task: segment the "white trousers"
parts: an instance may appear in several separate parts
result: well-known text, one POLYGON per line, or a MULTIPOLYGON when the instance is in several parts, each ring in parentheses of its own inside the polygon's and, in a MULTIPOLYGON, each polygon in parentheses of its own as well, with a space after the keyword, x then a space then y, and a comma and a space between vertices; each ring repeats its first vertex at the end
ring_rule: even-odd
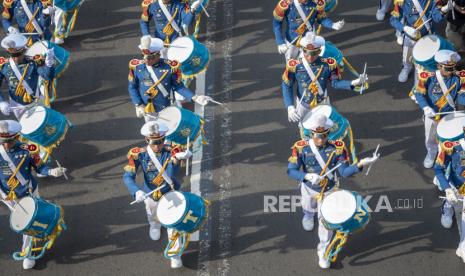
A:
MULTIPOLYGON (((453 212, 455 213, 455 216, 459 233, 460 243, 460 247, 461 245, 465 251, 465 205, 463 201, 460 201, 454 204, 448 201, 446 201, 444 205, 444 210, 445 214, 450 215, 452 211, 453 212)), ((461 197, 462 199, 465 197, 461 197)))
POLYGON ((412 66, 412 56, 413 48, 416 42, 408 37, 407 35, 404 35, 403 45, 402 60, 403 66, 412 66))
POLYGON ((149 197, 150 198, 148 198, 144 200, 148 222, 151 227, 154 227, 159 229, 161 226, 161 225, 158 220, 156 214, 157 216, 157 210, 158 202, 149 197))
POLYGON ((320 210, 321 206, 321 202, 316 199, 319 193, 309 188, 305 184, 301 183, 301 200, 302 208, 304 212, 304 216, 308 218, 313 218, 315 215, 315 213, 318 213, 318 231, 319 243, 317 247, 318 252, 325 252, 331 241, 334 231, 326 229, 321 221, 321 214, 320 210))
POLYGON ((425 145, 428 152, 432 155, 437 154, 438 150, 438 144, 436 138, 437 122, 433 119, 425 116, 424 118, 425 134, 425 145))
POLYGON ((391 4, 392 0, 380 0, 379 3, 379 8, 384 10, 387 11, 388 11, 389 8, 391 4))

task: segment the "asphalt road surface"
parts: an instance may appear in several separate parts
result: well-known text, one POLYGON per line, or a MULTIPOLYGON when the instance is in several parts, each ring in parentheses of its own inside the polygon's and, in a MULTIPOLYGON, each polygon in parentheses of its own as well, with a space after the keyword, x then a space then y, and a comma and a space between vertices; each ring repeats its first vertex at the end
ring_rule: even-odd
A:
MULTIPOLYGON (((173 272, 163 257, 166 233, 158 243, 149 239, 145 211, 142 205, 129 205, 131 199, 121 179, 128 149, 144 143, 138 131, 144 122, 137 118, 127 92, 128 60, 138 56, 140 0, 88 0, 82 7, 75 30, 64 46, 72 52, 72 62, 59 83, 59 99, 53 106, 68 116, 75 126, 55 155, 70 171, 70 179, 40 179, 40 192, 42 196, 63 206, 68 229, 57 241, 55 247, 40 260, 30 275, 203 275, 311 275, 317 273, 335 275, 464 275, 464 265, 455 255, 458 239, 457 229, 445 230, 440 225, 439 195, 431 183, 433 172, 422 168, 425 153, 420 109, 406 96, 411 84, 398 84, 397 77, 401 62, 401 49, 395 42, 394 32, 387 21, 379 23, 375 19, 377 1, 342 0, 335 12, 330 15, 335 21, 344 18, 347 23, 342 31, 324 31, 323 35, 341 49, 354 66, 360 70, 367 61, 371 85, 364 95, 345 91, 330 91, 333 104, 351 123, 357 141, 356 146, 360 157, 370 155, 379 142, 382 159, 372 168, 368 178, 363 174, 342 181, 342 187, 371 197, 368 203, 373 210, 371 221, 364 231, 353 235, 331 270, 323 272, 318 266, 316 253, 317 231, 305 232, 301 226, 301 208, 289 208, 290 201, 298 196, 297 183, 286 176, 286 167, 291 145, 299 138, 296 128, 288 122, 281 95, 280 81, 285 59, 278 54, 272 31, 272 11, 277 1, 257 0, 253 1, 213 0, 208 8, 210 18, 203 25, 201 40, 210 47, 212 58, 205 80, 205 93, 224 103, 225 107, 210 105, 204 111, 208 144, 204 146, 199 191, 212 202, 209 220, 200 233, 200 242, 192 242, 183 258, 185 268, 173 272), (266 212, 264 202, 271 197, 278 198, 284 204, 280 213, 266 212)), ((7 209, 0 209, 0 275, 24 275, 21 263, 12 261, 11 253, 20 248, 20 237, 9 229, 7 209)), ((183 177, 183 189, 189 192, 191 177, 183 177)), ((344 78, 351 79, 351 74, 346 70, 344 78)))

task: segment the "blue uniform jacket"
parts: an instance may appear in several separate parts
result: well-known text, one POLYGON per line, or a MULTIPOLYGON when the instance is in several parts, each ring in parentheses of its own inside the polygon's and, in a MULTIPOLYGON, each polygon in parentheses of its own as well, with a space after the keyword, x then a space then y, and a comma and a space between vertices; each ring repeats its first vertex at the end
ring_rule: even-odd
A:
MULTIPOLYGON (((165 41, 168 35, 164 33, 163 30, 167 25, 169 21, 164 14, 157 0, 144 0, 142 3, 142 13, 141 17, 140 24, 141 31, 143 35, 151 35, 150 30, 150 21, 153 19, 155 27, 154 37, 159 38, 165 41)), ((187 26, 191 25, 195 16, 190 10, 189 5, 178 0, 171 0, 171 4, 166 4, 168 10, 172 17, 176 13, 174 20, 182 31, 184 25, 187 26)), ((180 35, 174 30, 173 34, 168 37, 170 43, 180 35)))
MULTIPOLYGON (((159 63, 152 66, 153 69, 158 79, 161 79, 165 72, 169 72, 162 81, 162 83, 169 95, 165 97, 160 90, 153 100, 153 102, 156 112, 158 112, 170 105, 170 100, 173 99, 175 91, 183 96, 188 100, 191 100, 194 94, 187 88, 184 85, 181 78, 181 73, 179 69, 179 63, 175 61, 171 61, 160 59, 159 63)), ((132 101, 135 105, 147 105, 149 97, 146 93, 149 88, 154 84, 154 82, 143 60, 134 59, 130 61, 129 80, 128 90, 132 101)))
MULTIPOLYGON (((29 19, 22 6, 19 0, 4 0, 3 2, 2 25, 5 32, 7 32, 9 27, 16 21, 18 28, 21 33, 30 33, 25 28, 29 21, 29 19)), ((51 17, 42 13, 43 9, 52 4, 50 0, 38 1, 40 0, 27 0, 27 5, 32 13, 33 15, 38 10, 36 16, 34 17, 44 33, 45 40, 50 40, 52 36, 52 32, 50 30, 51 21, 51 17)), ((39 35, 35 35, 31 37, 33 42, 39 41, 39 35)), ((37 32, 34 28, 34 33, 37 32)))
MULTIPOLYGON (((435 112, 447 112, 455 110, 449 104, 445 98, 434 72, 428 72, 424 71, 419 74, 419 80, 415 90, 415 96, 419 105, 422 109, 427 106, 433 108, 435 112)), ((465 71, 460 71, 448 78, 444 77, 444 81, 447 87, 450 88, 455 84, 455 88, 449 93, 450 96, 456 104, 465 105, 465 71)))
MULTIPOLYGON (((302 182, 314 191, 320 192, 322 187, 319 185, 312 186, 310 182, 306 181, 304 178, 307 173, 312 173, 321 174, 322 168, 319 164, 308 143, 306 140, 302 140, 295 143, 293 147, 293 151, 289 161, 287 172, 288 176, 300 182, 302 182)), ((349 177, 361 171, 357 165, 349 165, 349 159, 347 151, 343 142, 338 140, 334 142, 328 142, 323 146, 318 149, 319 152, 326 164, 330 156, 331 160, 328 167, 325 172, 326 172, 333 168, 340 163, 342 164, 337 170, 342 177, 349 177)), ((329 181, 325 189, 325 192, 330 190, 334 187, 335 183, 334 179, 329 181)))
MULTIPOLYGON (((48 67, 41 64, 41 61, 31 61, 25 59, 23 63, 17 65, 22 76, 27 65, 29 65, 24 80, 30 87, 33 91, 35 95, 37 89, 39 76, 40 76, 46 80, 52 80, 54 73, 54 67, 48 67)), ((30 104, 30 102, 26 102, 23 100, 23 96, 16 94, 17 87, 19 82, 19 80, 14 73, 11 66, 6 58, 0 57, 0 86, 5 78, 7 82, 8 86, 8 92, 11 99, 18 103, 22 105, 30 104)), ((0 94, 0 100, 4 101, 3 98, 0 94)))
MULTIPOLYGON (((324 100, 324 95, 318 94, 317 86, 313 85, 311 91, 307 90, 312 81, 301 60, 296 60, 292 59, 287 62, 286 69, 283 75, 282 88, 283 97, 285 108, 294 104, 294 86, 297 85, 297 95, 300 100, 305 91, 305 95, 303 102, 309 105, 317 93, 317 101, 319 103, 324 100)), ((314 63, 309 64, 316 77, 320 67, 323 67, 322 72, 319 77, 318 81, 324 93, 327 88, 327 84, 331 82, 332 87, 336 89, 350 90, 354 89, 350 81, 345 80, 341 80, 341 76, 335 59, 331 58, 325 58, 319 57, 314 63)))
MULTIPOLYGON (((159 173, 155 165, 151 160, 145 148, 132 148, 128 154, 128 164, 124 168, 123 180, 129 191, 133 197, 138 190, 141 190, 147 193, 159 187, 153 183, 153 181, 159 173), (142 171, 144 176, 144 183, 142 187, 136 183, 136 177, 139 167, 142 171)), ((179 165, 174 165, 172 161, 170 161, 165 170, 167 174, 172 180, 177 191, 180 187, 180 183, 177 181, 176 176, 179 170, 179 165)), ((156 153, 157 158, 161 165, 163 166, 167 160, 171 159, 172 154, 169 148, 164 148, 161 153, 156 153)), ((161 189, 161 194, 167 193, 171 190, 168 184, 166 188, 161 189)), ((164 180, 160 185, 167 184, 164 180)))
MULTIPOLYGON (((7 150, 11 160, 18 166, 22 159, 26 158, 19 170, 19 171, 26 180, 31 182, 26 186, 21 184, 14 190, 17 198, 21 198, 30 195, 36 188, 38 184, 32 175, 33 168, 38 173, 44 175, 48 175, 49 169, 40 158, 38 148, 36 145, 29 145, 17 142, 13 148, 7 150)), ((13 173, 13 172, 8 165, 7 161, 0 155, 0 179, 2 192, 8 195, 10 191, 10 188, 7 183, 13 173)))
MULTIPOLYGON (((394 8, 391 14, 390 22, 393 27, 400 32, 403 33, 404 26, 409 26, 415 28, 419 26, 423 23, 422 19, 418 25, 418 26, 414 26, 418 19, 420 15, 416 9, 414 5, 412 0, 394 0, 394 8), (404 23, 400 22, 404 19, 404 23)), ((443 20, 444 17, 440 10, 437 6, 435 0, 418 0, 423 9, 427 8, 425 16, 428 19, 432 18, 433 19, 427 23, 431 26, 432 33, 435 33, 434 28, 434 23, 438 23, 443 20)), ((420 31, 421 36, 428 35, 428 30, 426 26, 423 26, 420 31)))
MULTIPOLYGON (((299 35, 296 31, 304 21, 299 14, 292 0, 281 0, 277 5, 273 12, 273 27, 277 45, 285 44, 282 28, 285 21, 286 25, 285 34, 285 39, 289 42, 293 41, 299 35)), ((311 11, 315 10, 309 20, 311 26, 316 27, 314 23, 318 23, 329 29, 332 28, 333 23, 327 16, 325 12, 325 6, 326 4, 324 0, 307 0, 307 2, 301 5, 306 16, 309 16, 311 11)), ((306 29, 302 36, 309 30, 306 29)))
POLYGON ((434 168, 435 174, 440 184, 442 191, 450 187, 449 182, 457 188, 460 189, 461 187, 465 189, 463 185, 465 182, 464 171, 465 173, 465 151, 462 147, 459 142, 453 142, 447 141, 440 144, 440 149, 439 154, 436 160, 434 168), (450 173, 448 178, 446 175, 446 170, 450 165, 450 173))

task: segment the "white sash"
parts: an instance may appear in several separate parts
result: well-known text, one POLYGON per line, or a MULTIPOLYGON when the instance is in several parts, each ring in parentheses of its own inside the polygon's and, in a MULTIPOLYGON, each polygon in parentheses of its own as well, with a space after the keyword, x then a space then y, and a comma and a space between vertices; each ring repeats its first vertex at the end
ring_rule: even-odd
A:
POLYGON ((303 57, 302 60, 304 67, 309 75, 311 79, 311 80, 315 82, 318 88, 318 94, 320 95, 324 95, 326 98, 326 89, 324 92, 319 82, 316 78, 316 76, 310 66, 307 60, 303 57))
POLYGON ((20 2, 29 20, 30 21, 31 21, 35 29, 40 36, 44 35, 43 34, 43 30, 42 29, 38 23, 35 18, 33 20, 33 15, 31 11, 29 9, 25 0, 20 0, 20 2))
MULTIPOLYGON (((310 138, 309 143, 311 150, 315 156, 317 160, 317 161, 322 169, 325 167, 326 163, 323 159, 318 150, 315 144, 314 143, 313 139, 311 139, 310 138)), ((327 175, 328 178, 331 179, 333 178, 333 173, 327 175)))
MULTIPOLYGON (((302 19, 304 23, 308 15, 305 14, 301 5, 298 0, 294 0, 293 2, 296 7, 297 11, 302 19)), ((310 21, 309 19, 306 23, 306 25, 309 31, 312 31, 313 29, 312 24, 311 26, 310 21)))
MULTIPOLYGON (((154 71, 152 67, 153 66, 150 66, 146 65, 147 70, 148 70, 151 77, 155 84, 156 83, 159 81, 159 80, 154 71)), ((163 86, 162 81, 156 87, 160 90, 164 97, 168 97, 169 94, 165 87, 163 86)))
MULTIPOLYGON (((18 80, 18 81, 21 80, 22 76, 22 75, 19 70, 19 69, 14 61, 10 57, 9 62, 9 63, 13 71, 13 72, 18 80)), ((26 91, 28 93, 32 96, 34 96, 34 93, 32 89, 27 82, 26 79, 23 79, 22 84, 26 91)), ((38 91, 37 90, 35 96, 38 97, 38 91)))
MULTIPOLYGON (((423 9, 418 0, 412 0, 413 3, 416 9, 419 13, 421 15, 423 13, 423 9)), ((432 33, 431 27, 429 22, 428 21, 425 25, 429 33, 432 33)), ((422 18, 423 22, 425 22, 429 19, 426 18, 426 13, 425 13, 422 18)), ((432 1, 434 0, 429 0, 432 1)))
MULTIPOLYGON (((161 9, 168 21, 169 21, 172 19, 172 15, 171 14, 168 10, 166 6, 163 2, 162 0, 158 0, 158 4, 159 4, 161 9)), ((182 32, 181 29, 178 25, 175 20, 172 20, 171 23, 171 25, 176 32, 178 32, 179 35, 182 36, 182 32)))
POLYGON ((448 89, 445 83, 444 79, 439 70, 438 69, 435 73, 439 84, 442 91, 444 95, 446 95, 446 100, 447 100, 448 104, 455 110, 455 104, 451 96, 450 97, 450 93, 448 94, 447 95, 445 94, 447 93, 448 89))
MULTIPOLYGON (((5 161, 7 162, 9 167, 12 172, 16 171, 17 167, 16 166, 11 159, 9 155, 6 151, 3 145, 1 145, 0 148, 0 154, 5 161)), ((29 181, 26 180, 20 172, 19 169, 16 175, 16 177, 23 186, 27 186, 29 182, 29 181)))
MULTIPOLYGON (((147 146, 147 151, 150 158, 159 172, 163 171, 162 170, 162 166, 161 164, 156 157, 155 153, 153 151, 150 146, 147 146)), ((167 174, 165 170, 162 174, 163 179, 170 185, 173 185, 173 181, 167 174)))

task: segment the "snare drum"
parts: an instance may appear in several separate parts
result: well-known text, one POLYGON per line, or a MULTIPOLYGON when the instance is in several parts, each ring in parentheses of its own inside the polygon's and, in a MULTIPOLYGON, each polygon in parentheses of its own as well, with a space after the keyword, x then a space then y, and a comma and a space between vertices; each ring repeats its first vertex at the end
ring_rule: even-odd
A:
POLYGON ((167 56, 169 60, 173 60, 177 61, 181 63, 181 70, 184 76, 192 77, 206 70, 208 66, 210 59, 210 54, 208 48, 203 44, 198 41, 192 37, 179 37, 173 41, 168 49, 167 56))
POLYGON ((322 48, 322 52, 321 50, 320 56, 324 58, 331 58, 335 59, 339 67, 343 68, 344 66, 343 58, 344 58, 343 54, 335 45, 328 41, 326 41, 324 46, 322 48))
POLYGON ((338 140, 343 140, 347 136, 350 126, 349 121, 336 111, 334 107, 330 105, 319 105, 314 108, 304 117, 302 125, 304 128, 304 135, 310 136, 309 128, 310 120, 311 122, 311 117, 317 114, 322 114, 333 121, 334 123, 333 127, 330 129, 329 136, 329 140, 333 141, 338 140))
POLYGON ((447 49, 450 50, 454 50, 454 46, 449 42, 445 39, 440 36, 436 35, 427 35, 418 40, 415 44, 413 48, 413 52, 412 53, 415 64, 420 66, 429 71, 436 71, 437 67, 436 63, 434 59, 434 56, 438 51, 447 49))
POLYGON ((158 115, 159 115, 158 119, 168 126, 168 131, 166 134, 166 139, 175 143, 183 145, 187 145, 187 136, 192 144, 198 137, 200 133, 202 125, 202 121, 198 115, 186 109, 181 108, 173 106, 171 106, 162 110, 158 115))
POLYGON ((41 59, 45 58, 47 48, 51 46, 54 50, 55 56, 55 73, 54 77, 59 77, 66 69, 69 63, 70 53, 66 50, 58 45, 47 41, 37 41, 26 51, 25 55, 32 59, 42 58, 41 59))
POLYGON ((464 138, 464 134, 463 129, 465 126, 465 113, 453 113, 445 116, 440 120, 437 126, 437 138, 440 142, 449 141, 457 141, 464 138))
POLYGON ((321 211, 322 221, 326 228, 330 230, 333 230, 345 233, 352 233, 366 226, 370 218, 368 210, 362 196, 355 192, 344 190, 338 190, 327 195, 324 198, 321 205, 321 211))
POLYGON ((192 233, 198 230, 202 225, 207 215, 207 202, 199 196, 188 192, 172 191, 163 195, 158 204, 157 211, 157 218, 164 227, 168 228, 172 228, 182 233, 192 233))
POLYGON ((331 12, 333 12, 337 6, 338 4, 338 0, 326 0, 325 7, 325 11, 326 13, 331 12))
POLYGON ((21 135, 25 138, 45 148, 55 147, 64 139, 70 124, 64 115, 56 111, 46 107, 40 106, 36 106, 27 110, 20 118, 19 122, 22 128, 21 135))
POLYGON ((50 236, 54 231, 63 215, 61 207, 40 198, 24 197, 16 204, 10 216, 10 226, 12 230, 18 233, 38 238, 44 238, 50 236))

